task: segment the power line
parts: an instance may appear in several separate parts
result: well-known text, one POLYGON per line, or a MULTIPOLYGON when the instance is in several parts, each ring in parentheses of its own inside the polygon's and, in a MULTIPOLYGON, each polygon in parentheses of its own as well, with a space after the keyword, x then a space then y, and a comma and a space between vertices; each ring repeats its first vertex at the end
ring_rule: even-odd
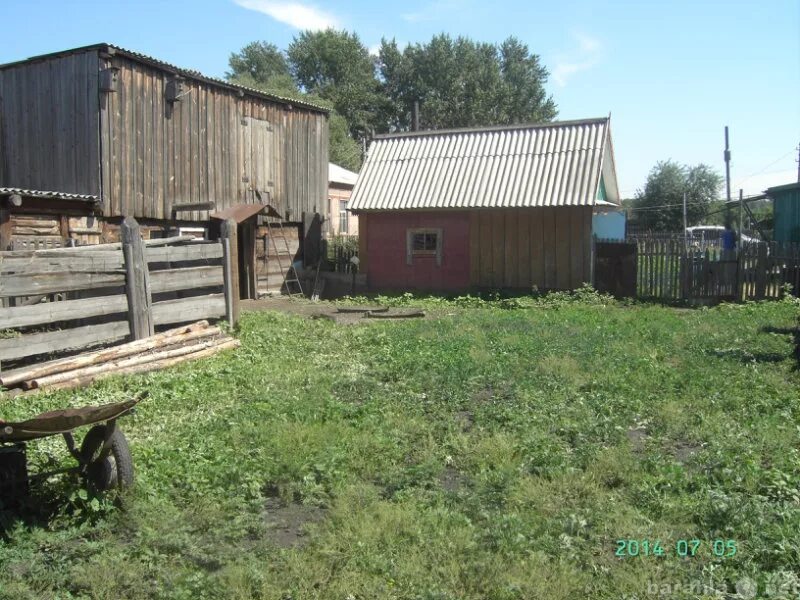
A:
MULTIPOLYGON (((675 204, 654 205, 641 207, 624 207, 629 211, 634 212, 645 211, 662 210, 668 208, 682 207, 683 203, 679 203, 675 204)), ((696 201, 687 201, 687 206, 701 206, 708 203, 701 201, 694 200, 696 201)), ((747 202, 753 199, 762 197, 759 195, 744 197, 743 201, 747 202)), ((727 203, 727 199, 721 198, 707 202, 718 202, 727 203)), ((739 200, 733 200, 730 204, 736 204, 739 200)))
POLYGON ((776 164, 791 154, 792 154, 797 150, 794 148, 780 157, 759 170, 750 174, 736 183, 736 187, 741 187, 741 184, 755 176, 763 173, 769 168, 776 164))

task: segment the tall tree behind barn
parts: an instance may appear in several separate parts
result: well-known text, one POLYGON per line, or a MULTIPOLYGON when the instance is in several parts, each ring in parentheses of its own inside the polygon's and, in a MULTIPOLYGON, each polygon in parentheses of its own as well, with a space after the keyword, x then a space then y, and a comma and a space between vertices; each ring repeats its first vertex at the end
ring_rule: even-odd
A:
MULTIPOLYGON (((150 57, 103 43, 51 54, 0 66, 0 186, 91 195, 100 199, 103 241, 113 241, 118 224, 124 216, 133 216, 143 224, 144 233, 176 226, 208 225, 209 212, 243 204, 270 204, 287 222, 302 223, 304 215, 323 210, 327 187, 328 151, 328 110, 308 103, 263 93, 176 67, 150 57)), ((10 212, 48 208, 44 200, 39 206, 26 199, 20 207, 7 207, 10 212)))

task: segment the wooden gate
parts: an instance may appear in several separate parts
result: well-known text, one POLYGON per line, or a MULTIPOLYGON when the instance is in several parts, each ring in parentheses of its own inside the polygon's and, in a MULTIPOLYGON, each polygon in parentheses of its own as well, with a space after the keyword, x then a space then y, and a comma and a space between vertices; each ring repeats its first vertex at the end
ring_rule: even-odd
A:
POLYGON ((635 297, 637 292, 636 288, 637 260, 637 243, 604 242, 599 241, 594 244, 595 253, 594 282, 595 287, 598 291, 611 294, 617 297, 635 297))

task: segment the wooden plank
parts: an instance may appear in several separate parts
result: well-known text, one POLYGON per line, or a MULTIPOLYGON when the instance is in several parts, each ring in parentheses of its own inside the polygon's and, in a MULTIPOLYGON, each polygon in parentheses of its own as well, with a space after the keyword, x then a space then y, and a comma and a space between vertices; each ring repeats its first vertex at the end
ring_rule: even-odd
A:
POLYGON ((583 220, 582 207, 576 207, 567 209, 569 213, 569 224, 570 228, 569 237, 569 244, 570 250, 569 257, 570 261, 569 274, 570 288, 573 289, 580 287, 583 282, 583 257, 584 251, 583 220))
POLYGON ((7 257, 0 254, 0 275, 8 275, 12 273, 31 275, 53 273, 114 273, 123 272, 124 267, 122 253, 118 252, 110 256, 106 253, 90 256, 59 256, 51 257, 35 255, 11 257, 7 257))
POLYGON ((208 266, 160 270, 150 272, 150 289, 153 294, 198 288, 220 286, 224 285, 224 276, 222 264, 208 266))
POLYGON ((530 220, 528 216, 529 211, 525 209, 514 209, 514 218, 517 229, 517 283, 518 287, 530 290, 532 285, 531 276, 531 259, 530 220))
POLYGON ((0 251, 5 251, 9 249, 11 245, 12 233, 12 227, 10 219, 10 211, 6 208, 0 206, 0 251))
POLYGON ((530 244, 531 286, 540 289, 545 289, 544 244, 543 221, 543 214, 541 210, 533 209, 528 212, 528 222, 530 234, 530 244))
POLYGON ((60 237, 60 230, 58 226, 39 227, 17 226, 14 229, 14 236, 51 236, 60 237))
POLYGON ((551 207, 542 207, 542 230, 544 265, 544 289, 553 289, 557 286, 556 279, 556 243, 555 208, 551 207))
POLYGON ((153 316, 155 325, 160 325, 223 317, 226 313, 226 303, 224 294, 212 294, 208 295, 177 299, 153 303, 153 316))
POLYGON ((501 211, 504 217, 504 267, 503 286, 507 288, 514 288, 518 287, 518 273, 517 273, 519 258, 517 243, 518 233, 518 228, 516 222, 516 211, 506 208, 501 211))
POLYGON ((594 259, 593 250, 592 211, 592 207, 586 207, 583 211, 583 228, 582 235, 584 240, 583 253, 583 271, 582 282, 592 282, 593 276, 593 263, 594 259))
POLYGON ((480 212, 476 210, 472 210, 469 214, 470 215, 469 232, 469 250, 470 272, 470 286, 476 287, 480 285, 480 225, 480 212))
POLYGON ((217 242, 213 243, 201 243, 178 246, 167 246, 154 248, 150 247, 145 249, 145 256, 148 263, 159 262, 175 262, 201 260, 210 260, 221 259, 223 255, 222 245, 217 242))
POLYGON ((125 295, 114 295, 94 298, 41 303, 28 306, 19 306, 7 308, 0 308, 0 322, 3 328, 13 328, 26 327, 62 321, 95 317, 127 312, 127 300, 125 295))
POLYGON ((151 308, 152 302, 148 265, 144 256, 144 246, 139 225, 133 217, 126 217, 121 226, 121 236, 125 258, 126 280, 126 291, 129 307, 128 314, 132 339, 136 340, 153 335, 154 331, 151 308))
POLYGON ((125 276, 121 274, 73 273, 66 273, 61 272, 33 275, 22 274, 16 275, 3 275, 0 279, 0 298, 40 295, 51 293, 119 286, 125 284, 125 276))
POLYGON ((565 207, 555 208, 555 231, 556 257, 556 286, 560 289, 568 289, 571 287, 570 268, 570 253, 571 249, 570 240, 570 208, 565 207))
POLYGON ((366 274, 369 279, 369 267, 368 238, 368 214, 362 213, 358 216, 359 220, 359 236, 358 240, 359 244, 359 271, 366 274))
POLYGON ((74 348, 79 348, 99 343, 119 340, 129 335, 129 324, 125 321, 115 322, 63 330, 25 335, 16 338, 0 339, 0 360, 16 359, 41 354, 56 352, 74 348))
POLYGON ((504 285, 505 278, 504 274, 505 260, 505 216, 503 210, 494 210, 490 213, 492 225, 492 259, 491 286, 497 288, 504 285))
POLYGON ((493 271, 492 216, 490 211, 481 211, 479 214, 480 230, 480 237, 479 246, 480 258, 479 281, 480 287, 485 288, 492 287, 493 283, 492 275, 493 271))
POLYGON ((225 262, 228 265, 229 281, 226 285, 226 294, 229 296, 231 304, 226 309, 229 321, 237 322, 239 317, 240 294, 239 283, 238 250, 238 225, 234 219, 229 219, 222 223, 221 232, 223 239, 228 239, 229 253, 229 260, 225 262))

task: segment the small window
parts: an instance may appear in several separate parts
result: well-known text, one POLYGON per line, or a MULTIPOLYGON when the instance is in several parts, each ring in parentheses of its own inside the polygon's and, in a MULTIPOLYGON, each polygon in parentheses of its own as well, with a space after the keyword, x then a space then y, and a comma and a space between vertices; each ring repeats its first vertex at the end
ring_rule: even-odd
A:
POLYGON ((441 264, 442 256, 442 229, 409 229, 407 232, 407 264, 411 265, 414 257, 430 257, 435 258, 437 266, 441 264))
POLYGON ((348 225, 348 221, 347 200, 339 200, 339 234, 348 234, 349 230, 348 225))
POLYGON ((438 235, 436 232, 419 232, 413 233, 412 244, 412 254, 435 254, 437 249, 438 235))

